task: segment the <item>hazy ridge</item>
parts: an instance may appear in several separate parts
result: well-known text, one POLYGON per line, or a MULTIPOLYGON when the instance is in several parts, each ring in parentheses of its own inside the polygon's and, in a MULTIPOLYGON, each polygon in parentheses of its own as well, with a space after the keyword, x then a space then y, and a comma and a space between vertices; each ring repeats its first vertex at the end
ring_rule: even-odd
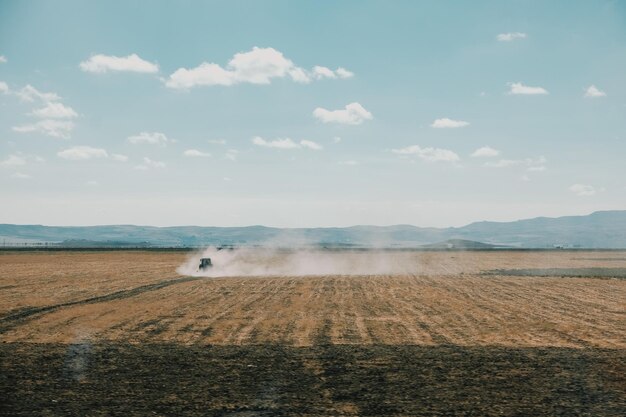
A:
POLYGON ((0 243, 33 242, 65 243, 74 246, 98 244, 109 244, 113 246, 173 246, 250 245, 305 246, 316 245, 370 247, 412 247, 435 244, 453 239, 470 240, 498 246, 509 246, 527 248, 541 248, 557 246, 594 248, 626 248, 626 210, 614 211, 600 211, 587 215, 552 218, 544 217, 508 222, 497 222, 483 221, 456 228, 427 228, 408 225, 380 226, 357 226, 338 228, 277 228, 261 226, 233 227, 211 227, 185 226, 163 227, 119 225, 66 227, 54 226, 0 224, 0 243))

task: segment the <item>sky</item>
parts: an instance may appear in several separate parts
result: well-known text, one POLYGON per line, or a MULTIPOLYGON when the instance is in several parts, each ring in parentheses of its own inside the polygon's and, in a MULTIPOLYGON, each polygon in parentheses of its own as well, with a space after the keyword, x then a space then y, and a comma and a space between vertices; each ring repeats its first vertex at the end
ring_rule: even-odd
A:
POLYGON ((107 224, 312 227, 407 224, 422 226, 458 226, 481 220, 506 221, 539 216, 583 215, 596 210, 626 209, 626 2, 618 1, 304 1, 0 1, 0 223, 63 225, 94 225, 107 224))

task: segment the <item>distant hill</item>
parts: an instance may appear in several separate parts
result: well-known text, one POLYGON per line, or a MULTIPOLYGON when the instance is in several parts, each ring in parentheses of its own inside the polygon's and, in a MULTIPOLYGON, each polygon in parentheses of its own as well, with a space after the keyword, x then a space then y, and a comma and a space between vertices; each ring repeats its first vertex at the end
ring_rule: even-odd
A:
POLYGON ((445 241, 432 244, 422 245, 421 248, 430 249, 489 249, 504 248, 507 246, 494 245, 470 240, 460 239, 449 239, 445 241))
POLYGON ((160 227, 125 225, 70 227, 0 224, 0 245, 10 243, 31 244, 35 242, 46 242, 50 244, 59 244, 64 241, 85 243, 89 241, 102 246, 106 242, 112 245, 131 246, 186 246, 191 247, 213 245, 272 245, 294 247, 303 246, 380 247, 413 247, 442 244, 436 242, 473 241, 472 246, 481 244, 527 248, 566 247, 604 248, 626 248, 626 210, 620 211, 599 211, 589 215, 552 218, 542 217, 511 222, 478 222, 457 228, 425 228, 408 225, 382 226, 356 226, 341 228, 295 228, 285 229, 260 226, 236 227, 206 227, 190 226, 160 227))

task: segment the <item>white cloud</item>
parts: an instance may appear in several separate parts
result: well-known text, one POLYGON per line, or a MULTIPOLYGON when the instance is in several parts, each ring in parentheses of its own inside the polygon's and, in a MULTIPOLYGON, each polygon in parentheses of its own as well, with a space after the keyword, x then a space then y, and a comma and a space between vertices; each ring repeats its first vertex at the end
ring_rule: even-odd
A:
POLYGON ((299 148, 299 145, 290 138, 281 139, 277 139, 270 141, 268 141, 262 138, 257 136, 252 139, 252 142, 254 145, 266 147, 284 149, 294 149, 299 148))
POLYGON ((206 141, 209 143, 219 145, 224 145, 228 142, 224 139, 210 139, 206 141))
POLYGON ((433 122, 430 126, 434 128, 458 128, 467 126, 471 123, 465 121, 449 119, 450 118, 441 118, 433 121, 433 122))
POLYGON ((585 92, 584 97, 591 98, 605 97, 606 93, 605 92, 598 89, 595 85, 592 85, 587 88, 585 92))
POLYGON ((515 166, 525 166, 528 171, 532 171, 537 172, 544 171, 547 169, 545 165, 547 161, 544 156, 541 156, 537 158, 513 159, 501 159, 497 161, 493 162, 487 162, 483 165, 486 167, 497 168, 505 168, 515 166))
POLYGON ((277 77, 283 77, 289 74, 289 71, 295 67, 292 61, 284 57, 282 53, 272 48, 262 48, 254 47, 251 51, 239 53, 235 54, 228 64, 229 71, 232 73, 235 82, 246 82, 254 84, 269 84, 272 78, 277 77))
POLYGON ((356 102, 354 102, 345 106, 345 108, 341 110, 333 110, 333 111, 318 107, 313 112, 313 116, 315 117, 324 123, 337 123, 353 125, 361 124, 364 120, 369 120, 373 118, 372 114, 368 111, 360 104, 356 102))
POLYGON ((127 162, 129 158, 128 157, 128 156, 121 154, 112 154, 111 156, 113 160, 120 162, 127 162))
POLYGON ((141 132, 137 135, 129 136, 127 139, 130 143, 135 144, 143 144, 158 145, 165 146, 168 141, 170 141, 165 134, 158 132, 141 132))
POLYGON ((300 143, 301 147, 310 149, 315 150, 319 150, 323 149, 323 147, 317 143, 312 141, 306 140, 301 140, 300 143))
POLYGON ((109 56, 101 54, 91 56, 88 60, 79 63, 82 71, 94 73, 121 72, 152 73, 155 73, 159 71, 158 65, 142 59, 136 54, 132 54, 125 57, 109 56))
POLYGON ((418 145, 414 145, 399 149, 392 149, 392 152, 401 155, 417 155, 420 159, 431 162, 456 162, 460 160, 459 155, 449 149, 434 148, 432 147, 422 148, 418 145))
POLYGON ((579 196, 590 196, 595 195, 597 191, 594 187, 590 185, 580 184, 574 184, 569 187, 569 190, 579 196))
POLYGON ((510 88, 509 94, 516 95, 545 95, 549 94, 547 90, 542 87, 533 87, 524 85, 520 82, 514 83, 512 82, 507 84, 511 87, 510 88))
POLYGON ((71 133, 75 125, 70 121, 66 121, 49 119, 45 119, 35 123, 18 126, 14 126, 12 130, 19 133, 40 133, 48 136, 67 139, 71 136, 71 133))
POLYGON ((342 138, 337 136, 336 135, 333 139, 334 144, 335 143, 338 143, 342 141, 342 138))
POLYGON ((5 82, 0 81, 0 93, 4 94, 9 93, 9 88, 7 83, 5 82))
POLYGON ((36 100, 40 100, 44 102, 58 101, 62 98, 55 93, 47 93, 41 92, 34 87, 29 84, 24 87, 20 90, 15 93, 21 101, 28 102, 32 102, 36 100))
POLYGON ((147 157, 144 157, 143 160, 144 165, 151 168, 163 168, 167 165, 164 162, 158 161, 153 160, 147 157))
POLYGON ((343 68, 338 68, 334 71, 329 68, 322 66, 314 66, 310 74, 311 77, 317 79, 322 79, 326 78, 333 79, 341 78, 344 79, 353 77, 354 73, 343 68))
POLYGON ((473 157, 495 157, 499 155, 500 153, 501 152, 497 150, 488 146, 484 146, 475 150, 470 156, 473 157))
POLYGON ((545 164, 547 163, 547 159, 543 156, 539 156, 538 158, 529 158, 525 159, 525 163, 528 167, 527 169, 530 171, 542 171, 546 170, 545 164))
MULTIPOLYGON (((261 48, 255 47, 250 51, 235 54, 228 64, 226 69, 217 64, 205 62, 193 69, 180 68, 173 73, 165 83, 169 88, 189 88, 200 85, 210 86, 217 85, 229 86, 238 83, 269 84, 272 78, 281 78, 290 75, 290 71, 296 69, 292 61, 284 57, 282 53, 272 48, 261 48)), ((301 81, 305 81, 301 74, 296 71, 295 78, 301 81)))
POLYGON ((520 164, 524 161, 522 160, 501 159, 496 162, 488 162, 483 165, 486 167, 499 168, 503 168, 518 165, 520 164))
POLYGON ((0 166, 7 167, 9 167, 22 166, 26 164, 26 160, 22 157, 18 155, 9 155, 6 160, 0 161, 0 166))
POLYGON ((27 85, 15 93, 21 101, 28 102, 40 101, 44 103, 44 107, 34 110, 30 115, 44 119, 34 123, 12 127, 13 131, 20 133, 30 133, 34 132, 43 134, 49 136, 67 139, 71 136, 71 133, 75 126, 74 123, 68 120, 54 120, 57 119, 68 119, 77 117, 78 115, 71 107, 66 106, 59 102, 61 97, 54 93, 50 93, 41 92, 31 85, 27 85))
POLYGON ((211 157, 211 153, 204 152, 194 149, 188 149, 183 152, 183 155, 187 157, 211 157))
POLYGON ((261 137, 257 136, 252 139, 252 143, 255 145, 264 147, 280 149, 296 149, 305 148, 315 150, 321 150, 322 146, 315 142, 307 140, 301 140, 297 142, 289 138, 280 138, 272 140, 266 140, 261 137))
POLYGON ((33 161, 39 163, 46 161, 42 157, 35 155, 24 154, 20 152, 15 153, 17 154, 12 154, 8 156, 5 160, 0 161, 0 166, 5 167, 11 167, 22 166, 26 165, 29 161, 33 161))
POLYGON ((144 157, 143 159, 143 163, 134 167, 134 169, 139 170, 147 170, 151 168, 163 168, 167 165, 164 162, 158 161, 153 160, 148 157, 144 157))
POLYGON ((48 119, 70 118, 74 118, 79 115, 70 107, 58 102, 48 102, 45 107, 35 110, 31 113, 36 117, 48 119))
POLYGON ((32 177, 28 174, 23 173, 19 172, 16 172, 10 175, 11 178, 22 179, 28 179, 32 177))
POLYGON ((503 33, 496 35, 496 39, 501 42, 510 42, 514 40, 527 38, 527 34, 526 33, 518 32, 512 32, 510 33, 503 33))
POLYGON ((187 89, 196 86, 212 86, 217 85, 228 86, 235 83, 233 75, 216 64, 203 63, 193 69, 180 68, 173 73, 166 82, 166 86, 170 88, 183 89, 187 89))
POLYGON ((354 74, 340 67, 335 73, 326 67, 316 66, 310 73, 296 65, 279 51, 273 48, 265 48, 253 47, 251 51, 236 53, 225 68, 218 64, 204 62, 194 68, 179 68, 164 81, 167 87, 179 89, 187 89, 197 86, 229 86, 241 83, 262 84, 269 84, 275 78, 281 78, 290 77, 294 82, 307 83, 313 78, 348 78, 354 74))
POLYGON ((233 161, 235 161, 239 152, 238 150, 234 149, 229 149, 224 156, 224 158, 233 161))
POLYGON ((307 71, 303 69, 298 67, 295 67, 290 70, 289 71, 289 75, 294 82, 306 84, 311 82, 311 78, 307 71))
POLYGON ((96 148, 88 146, 75 146, 58 152, 57 155, 61 158, 69 160, 87 160, 97 158, 105 158, 109 156, 106 150, 100 148, 96 148))
POLYGON ((333 79, 338 77, 337 76, 334 71, 326 67, 320 66, 314 66, 312 72, 313 76, 318 79, 329 78, 333 79))
POLYGON ((354 76, 354 73, 344 68, 340 67, 335 72, 335 73, 338 77, 343 79, 350 78, 354 76))
POLYGON ((3 55, 0 55, 0 63, 4 63, 8 62, 7 58, 3 55))

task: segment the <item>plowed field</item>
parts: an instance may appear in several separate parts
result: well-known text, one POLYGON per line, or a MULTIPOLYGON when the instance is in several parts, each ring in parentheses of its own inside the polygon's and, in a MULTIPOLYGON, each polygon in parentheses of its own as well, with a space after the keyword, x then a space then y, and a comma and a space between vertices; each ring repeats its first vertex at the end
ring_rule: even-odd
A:
POLYGON ((626 410, 626 280, 618 272, 626 268, 626 252, 547 251, 543 252, 435 252, 401 251, 328 252, 323 255, 362 264, 376 256, 390 264, 389 273, 366 275, 191 277, 175 273, 188 254, 147 251, 110 252, 0 252, 0 396, 6 399, 0 406, 2 415, 152 415, 398 415, 623 415, 626 410))

